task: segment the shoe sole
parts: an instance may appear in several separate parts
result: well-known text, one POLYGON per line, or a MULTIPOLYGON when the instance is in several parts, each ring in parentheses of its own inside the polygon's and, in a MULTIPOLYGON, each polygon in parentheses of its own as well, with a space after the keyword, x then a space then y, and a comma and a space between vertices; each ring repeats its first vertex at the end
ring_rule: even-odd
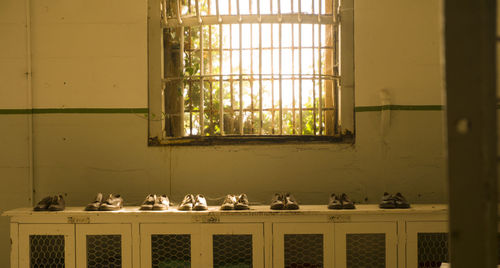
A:
POLYGON ((152 210, 159 211, 169 210, 168 209, 168 207, 153 207, 152 210))
POLYGON ((235 210, 249 210, 250 209, 249 206, 235 206, 235 210))
POLYGON ((232 206, 222 206, 221 205, 220 210, 231 210, 236 209, 232 206))
POLYGON ((270 209, 275 210, 280 210, 284 209, 284 204, 274 204, 276 205, 271 205, 270 209))
POLYGON ((283 209, 288 210, 298 210, 299 208, 299 206, 297 205, 291 205, 289 206, 285 206, 285 208, 283 209))
POLYGON ((99 211, 117 211, 123 209, 121 208, 99 208, 99 211))
POLYGON ((208 210, 208 207, 204 206, 200 206, 196 207, 193 207, 193 210, 197 211, 201 211, 208 210))
POLYGON ((327 207, 329 208, 327 209, 331 209, 338 210, 342 209, 342 205, 331 205, 327 207))

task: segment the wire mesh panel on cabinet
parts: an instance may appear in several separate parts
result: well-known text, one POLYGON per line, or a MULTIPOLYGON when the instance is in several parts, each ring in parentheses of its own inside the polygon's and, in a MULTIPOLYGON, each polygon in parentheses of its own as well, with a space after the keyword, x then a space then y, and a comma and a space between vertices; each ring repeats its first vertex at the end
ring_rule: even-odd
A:
POLYGON ((352 268, 364 268, 368 267, 373 268, 382 268, 386 267, 386 243, 385 245, 386 238, 384 233, 370 233, 366 234, 346 234, 346 241, 347 267, 352 268))
POLYGON ((48 267, 53 268, 61 268, 65 267, 65 244, 64 235, 29 235, 30 245, 30 268, 44 268, 48 267))
POLYGON ((191 236, 188 234, 170 234, 168 235, 151 235, 151 258, 152 268, 165 268, 169 267, 176 268, 187 268, 191 267, 191 236))
POLYGON ((121 235, 87 235, 87 268, 122 268, 122 254, 121 235))
POLYGON ((418 267, 440 267, 442 262, 449 262, 448 249, 448 233, 418 233, 417 239, 418 243, 418 267))
POLYGON ((311 268, 323 268, 323 234, 284 234, 284 246, 285 264, 285 268, 300 268, 304 267, 311 268))
POLYGON ((253 254, 252 235, 213 235, 213 268, 249 268, 253 267, 253 254))

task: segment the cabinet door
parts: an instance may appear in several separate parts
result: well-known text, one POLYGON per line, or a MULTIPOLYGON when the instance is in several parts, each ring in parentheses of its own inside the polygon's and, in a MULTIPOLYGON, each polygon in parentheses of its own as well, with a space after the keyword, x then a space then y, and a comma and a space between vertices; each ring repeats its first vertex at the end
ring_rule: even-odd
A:
POLYGON ((448 224, 444 221, 438 221, 436 222, 407 222, 406 227, 407 243, 406 247, 407 257, 407 268, 428 267, 440 267, 442 262, 449 262, 448 249, 448 224))
POLYGON ((273 226, 273 259, 274 267, 283 267, 287 268, 298 267, 312 267, 319 268, 323 267, 328 268, 333 267, 334 253, 334 246, 333 248, 334 239, 333 224, 329 223, 275 223, 273 226))
POLYGON ((19 224, 19 268, 38 267, 75 268, 75 240, 74 238, 75 232, 73 224, 19 224))
POLYGON ((364 268, 368 267, 373 268, 388 268, 397 267, 397 225, 393 222, 378 222, 376 223, 335 223, 335 268, 342 268, 346 267, 353 268, 364 268))
POLYGON ((201 249, 200 224, 141 224, 140 228, 141 246, 141 267, 150 268, 177 267, 181 268, 198 267, 202 267, 201 262, 201 249))
POLYGON ((131 268, 132 249, 131 234, 131 224, 77 224, 76 229, 76 251, 77 257, 76 259, 78 267, 93 268, 131 268))
POLYGON ((263 224, 236 224, 202 224, 202 231, 203 268, 218 268, 227 267, 250 268, 264 268, 264 247, 263 224))

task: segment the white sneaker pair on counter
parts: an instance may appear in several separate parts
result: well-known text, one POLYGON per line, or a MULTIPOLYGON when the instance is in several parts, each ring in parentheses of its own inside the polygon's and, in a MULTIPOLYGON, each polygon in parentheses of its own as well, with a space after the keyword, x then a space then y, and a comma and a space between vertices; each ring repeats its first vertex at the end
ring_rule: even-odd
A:
POLYGON ((140 207, 140 210, 168 210, 168 209, 170 205, 170 201, 167 195, 163 194, 164 195, 149 194, 145 199, 140 207))
POLYGON ((195 197, 193 194, 187 194, 184 198, 180 205, 179 204, 178 210, 185 211, 195 210, 198 211, 203 211, 208 209, 206 198, 201 194, 197 194, 195 197))
POLYGON ((243 194, 238 195, 230 194, 227 195, 223 203, 220 208, 222 210, 246 210, 250 209, 249 207, 249 203, 247 195, 243 193, 243 194))

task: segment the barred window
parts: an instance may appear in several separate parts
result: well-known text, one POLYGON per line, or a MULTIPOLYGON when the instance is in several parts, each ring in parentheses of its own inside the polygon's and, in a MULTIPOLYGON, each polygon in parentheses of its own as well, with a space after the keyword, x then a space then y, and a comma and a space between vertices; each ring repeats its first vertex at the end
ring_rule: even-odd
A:
POLYGON ((161 123, 163 137, 167 140, 186 140, 230 137, 249 138, 287 137, 322 138, 340 137, 341 76, 341 22, 340 13, 342 0, 160 0, 162 33, 162 91, 161 116, 156 117, 161 123))

